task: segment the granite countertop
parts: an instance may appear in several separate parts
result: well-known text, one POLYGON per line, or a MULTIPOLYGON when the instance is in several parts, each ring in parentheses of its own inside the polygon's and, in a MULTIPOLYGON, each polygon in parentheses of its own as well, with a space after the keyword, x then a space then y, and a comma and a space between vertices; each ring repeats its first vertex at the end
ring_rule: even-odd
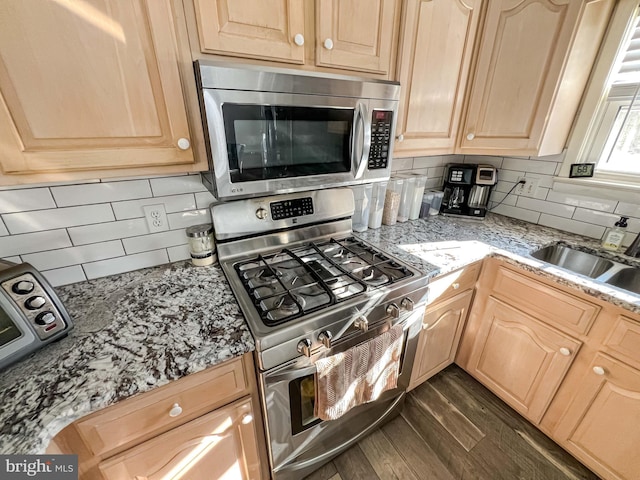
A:
MULTIPOLYGON (((0 453, 42 453, 53 436, 68 424, 85 415, 109 406, 138 393, 142 393, 253 350, 255 344, 220 267, 194 267, 188 261, 172 264, 55 288, 75 322, 75 328, 68 337, 38 351, 2 372, 0 383, 0 453)), ((636 313, 640 313, 640 296, 629 294, 546 264, 528 256, 531 251, 558 241, 603 254, 623 263, 637 263, 635 259, 599 250, 599 241, 490 213, 484 221, 478 221, 439 216, 366 231, 356 235, 413 266, 430 277, 441 275, 489 256, 496 256, 564 284, 577 288, 636 313)))
POLYGON ((152 268, 55 288, 76 326, 69 336, 38 351, 3 371, 0 380, 0 454, 42 453, 54 435, 74 420, 136 394, 148 391, 189 374, 194 373, 253 350, 254 342, 220 267, 194 267, 188 261, 152 268))

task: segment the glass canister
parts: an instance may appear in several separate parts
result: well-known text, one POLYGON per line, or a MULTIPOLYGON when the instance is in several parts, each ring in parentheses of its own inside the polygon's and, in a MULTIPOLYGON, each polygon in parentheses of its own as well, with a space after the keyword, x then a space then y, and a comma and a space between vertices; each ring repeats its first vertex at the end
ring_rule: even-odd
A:
POLYGON ((400 203, 404 180, 403 178, 392 178, 388 183, 385 195, 385 201, 383 210, 382 223, 386 225, 395 225, 397 221, 398 210, 400 203))
POLYGON ((217 256, 215 252, 215 242, 213 236, 213 228, 212 224, 201 224, 188 227, 186 233, 188 240, 191 259, 193 264, 197 266, 204 266, 213 264, 217 260, 217 256))

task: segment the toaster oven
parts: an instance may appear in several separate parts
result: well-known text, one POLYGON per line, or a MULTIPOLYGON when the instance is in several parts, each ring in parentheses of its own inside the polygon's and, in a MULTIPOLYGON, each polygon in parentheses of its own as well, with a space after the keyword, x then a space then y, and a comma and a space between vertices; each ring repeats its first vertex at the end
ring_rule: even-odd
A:
POLYGON ((45 345, 64 337, 73 328, 73 324, 65 308, 53 289, 41 273, 28 263, 17 264, 0 260, 0 368, 3 368, 45 345))

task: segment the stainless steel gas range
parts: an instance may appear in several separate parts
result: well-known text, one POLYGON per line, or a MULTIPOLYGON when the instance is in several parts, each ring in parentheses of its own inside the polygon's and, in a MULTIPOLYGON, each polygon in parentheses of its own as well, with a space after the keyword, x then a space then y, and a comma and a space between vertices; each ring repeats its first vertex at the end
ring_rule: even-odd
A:
POLYGON ((427 280, 423 274, 352 235, 350 218, 354 209, 353 193, 347 187, 236 201, 212 206, 212 212, 220 262, 255 339, 259 384, 268 442, 272 474, 275 479, 299 479, 316 469, 395 414, 401 406, 409 381, 426 300, 427 280), (401 323, 404 335, 397 388, 388 390, 374 401, 357 406, 337 420, 323 421, 314 416, 316 360, 350 349, 383 333, 401 323))

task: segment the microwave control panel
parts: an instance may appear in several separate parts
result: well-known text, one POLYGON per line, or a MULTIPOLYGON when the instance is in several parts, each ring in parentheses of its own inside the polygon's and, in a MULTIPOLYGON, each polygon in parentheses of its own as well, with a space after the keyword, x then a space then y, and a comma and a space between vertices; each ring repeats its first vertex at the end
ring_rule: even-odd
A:
POLYGON ((307 197, 303 198, 300 198, 277 202, 270 203, 270 207, 272 220, 280 220, 305 215, 310 215, 314 213, 313 203, 311 197, 307 197))
POLYGON ((394 112, 384 110, 374 110, 372 114, 371 133, 371 147, 369 155, 368 164, 368 169, 382 169, 387 168, 388 164, 392 118, 394 112))

